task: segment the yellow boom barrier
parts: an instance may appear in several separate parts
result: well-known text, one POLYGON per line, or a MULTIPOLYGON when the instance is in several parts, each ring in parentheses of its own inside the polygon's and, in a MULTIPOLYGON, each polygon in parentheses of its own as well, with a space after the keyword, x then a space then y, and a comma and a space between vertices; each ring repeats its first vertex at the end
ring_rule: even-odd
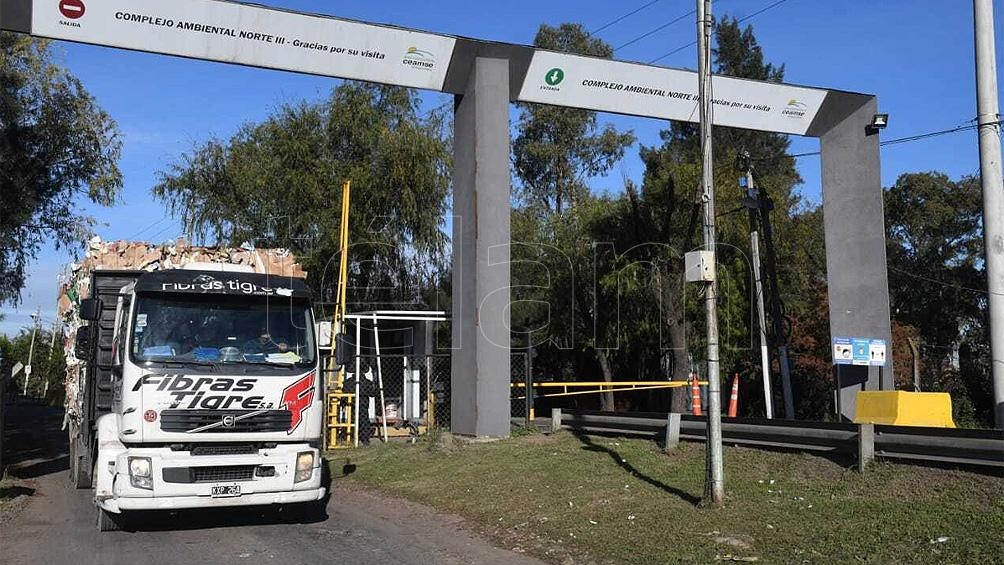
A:
MULTIPOLYGON (((584 381, 580 382, 533 382, 532 387, 540 389, 544 389, 543 394, 534 394, 534 398, 542 398, 604 393, 609 392, 619 392, 683 387, 690 386, 691 381, 616 381, 612 382, 600 381, 584 381), (548 389, 558 389, 558 392, 549 392, 548 389), (577 389, 590 389, 588 390, 575 390, 577 389)), ((512 383, 511 387, 514 389, 526 389, 525 383, 512 383)), ((526 399, 526 394, 524 390, 521 396, 514 396, 513 399, 526 399)), ((706 386, 708 381, 698 381, 699 386, 706 386)))

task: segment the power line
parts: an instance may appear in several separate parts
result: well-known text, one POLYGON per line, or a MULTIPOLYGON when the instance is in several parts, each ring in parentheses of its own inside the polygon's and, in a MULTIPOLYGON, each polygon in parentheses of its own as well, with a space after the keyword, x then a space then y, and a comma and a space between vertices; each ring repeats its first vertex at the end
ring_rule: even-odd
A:
POLYGON ((748 20, 753 18, 787 1, 788 0, 777 0, 777 1, 755 12, 737 20, 737 23, 741 23, 748 20))
POLYGON ((1004 293, 992 293, 988 290, 984 290, 967 287, 960 285, 949 283, 900 269, 892 266, 888 266, 889 270, 914 278, 937 284, 945 287, 977 293, 985 295, 993 294, 996 295, 1004 295, 1004 293))
POLYGON ((173 225, 168 225, 150 237, 152 243, 156 243, 157 242, 156 238, 174 227, 173 225))
POLYGON ((657 27, 645 33, 638 36, 615 48, 614 52, 618 51, 624 48, 650 36, 696 13, 696 10, 690 10, 690 11, 677 17, 672 20, 657 27))
MULTIPOLYGON (((755 12, 737 20, 736 23, 741 23, 753 18, 787 1, 788 0, 776 0, 776 1, 760 9, 755 12)), ((684 45, 683 45, 648 62, 648 64, 653 64, 663 59, 675 54, 696 44, 696 41, 692 41, 684 45)))
POLYGON ((652 0, 640 6, 640 7, 618 17, 592 31, 587 32, 588 35, 592 36, 643 10, 663 0, 652 0))
MULTIPOLYGON (((927 139, 953 133, 978 129, 982 127, 998 125, 1004 124, 1004 121, 998 120, 998 121, 981 124, 971 123, 976 120, 972 120, 965 125, 953 128, 903 137, 880 142, 879 145, 884 146, 894 145, 927 139)), ((822 151, 815 151, 790 155, 786 157, 797 158, 820 155, 822 151)), ((764 159, 755 159, 759 161, 771 160, 774 158, 766 158, 764 159)))
POLYGON ((880 146, 892 145, 920 140, 973 129, 977 129, 981 126, 972 122, 972 124, 961 126, 947 130, 940 131, 921 134, 880 142, 880 146))
POLYGON ((170 216, 166 215, 161 217, 161 219, 153 223, 148 224, 147 226, 127 239, 133 240, 154 227, 170 219, 170 216))

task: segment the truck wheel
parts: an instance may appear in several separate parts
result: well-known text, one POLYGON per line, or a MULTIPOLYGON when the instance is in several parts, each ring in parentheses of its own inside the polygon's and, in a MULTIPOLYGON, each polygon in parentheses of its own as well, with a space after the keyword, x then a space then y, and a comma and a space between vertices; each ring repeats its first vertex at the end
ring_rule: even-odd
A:
POLYGON ((97 510, 97 527, 100 532, 119 531, 122 529, 122 523, 123 519, 121 514, 115 514, 107 512, 99 507, 97 510))
POLYGON ((92 464, 90 448, 80 445, 80 439, 74 439, 70 444, 70 469, 71 483, 75 489, 88 489, 92 487, 92 464))

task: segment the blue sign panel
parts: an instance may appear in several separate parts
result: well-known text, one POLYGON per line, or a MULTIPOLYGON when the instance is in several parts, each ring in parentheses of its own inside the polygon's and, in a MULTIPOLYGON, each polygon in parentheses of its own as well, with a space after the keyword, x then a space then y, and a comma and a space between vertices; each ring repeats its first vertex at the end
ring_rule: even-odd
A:
POLYGON ((887 354, 887 345, 885 340, 859 337, 834 337, 832 341, 834 365, 885 366, 887 354))
POLYGON ((852 364, 853 354, 852 342, 850 338, 839 337, 835 337, 832 339, 833 349, 833 363, 839 365, 848 365, 852 364))
POLYGON ((887 345, 885 340, 877 339, 871 339, 869 345, 869 364, 872 366, 886 366, 887 345))

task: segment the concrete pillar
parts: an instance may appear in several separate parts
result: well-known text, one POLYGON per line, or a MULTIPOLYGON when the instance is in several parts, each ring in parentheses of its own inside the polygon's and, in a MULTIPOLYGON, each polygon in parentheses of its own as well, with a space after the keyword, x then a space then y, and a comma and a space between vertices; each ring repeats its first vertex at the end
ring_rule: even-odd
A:
POLYGON ((560 431, 562 426, 562 408, 552 408, 551 417, 551 429, 552 433, 555 432, 560 431))
POLYGON ((480 438, 507 438, 510 433, 510 333, 509 327, 510 273, 509 257, 510 233, 510 205, 509 64, 507 60, 478 57, 473 61, 465 92, 455 99, 453 238, 451 425, 453 434, 480 438))
POLYGON ((856 391, 861 390, 890 390, 894 389, 889 298, 883 199, 880 170, 878 133, 867 130, 877 109, 876 98, 869 98, 821 135, 822 167, 822 188, 831 336, 876 338, 887 340, 887 366, 880 372, 876 367, 844 366, 840 368, 840 407, 843 418, 852 419, 855 413, 856 391))

